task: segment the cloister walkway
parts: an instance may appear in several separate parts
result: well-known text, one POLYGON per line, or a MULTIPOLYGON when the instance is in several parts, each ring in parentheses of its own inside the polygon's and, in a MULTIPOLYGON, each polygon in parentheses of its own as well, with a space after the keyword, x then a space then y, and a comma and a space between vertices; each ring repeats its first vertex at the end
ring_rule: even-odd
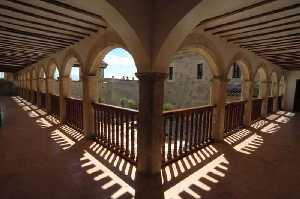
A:
MULTIPOLYGON (((4 125, 0 130, 0 199, 37 199, 84 198, 88 199, 97 198, 131 198, 134 193, 135 168, 131 165, 69 127, 60 123, 52 117, 36 107, 17 98, 0 97, 0 105, 4 111, 4 125)), ((224 142, 211 145, 188 157, 163 169, 162 173, 163 185, 166 198, 210 198, 237 199, 270 198, 274 199, 285 198, 293 199, 300 198, 299 186, 300 172, 300 157, 298 153, 300 149, 300 115, 284 112, 279 112, 254 124, 248 129, 244 129, 226 138, 224 142)))

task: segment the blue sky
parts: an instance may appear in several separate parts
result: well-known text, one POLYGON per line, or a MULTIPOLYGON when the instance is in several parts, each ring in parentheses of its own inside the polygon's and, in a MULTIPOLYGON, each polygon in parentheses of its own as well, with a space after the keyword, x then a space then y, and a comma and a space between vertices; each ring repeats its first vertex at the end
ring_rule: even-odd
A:
MULTIPOLYGON (((121 48, 116 48, 112 50, 104 57, 104 60, 108 65, 104 72, 104 77, 106 78, 110 78, 113 76, 116 78, 120 79, 124 76, 130 78, 128 79, 132 79, 133 76, 136 79, 135 73, 137 72, 134 60, 132 56, 125 50, 121 48)), ((76 81, 79 80, 79 68, 75 67, 72 67, 71 73, 70 77, 71 76, 72 80, 76 81)))
POLYGON ((106 78, 110 78, 113 76, 119 79, 123 77, 123 76, 127 77, 128 76, 131 80, 133 76, 136 80, 135 73, 137 72, 134 60, 132 56, 125 50, 121 48, 115 48, 107 54, 104 58, 104 60, 108 65, 104 72, 104 77, 106 78))

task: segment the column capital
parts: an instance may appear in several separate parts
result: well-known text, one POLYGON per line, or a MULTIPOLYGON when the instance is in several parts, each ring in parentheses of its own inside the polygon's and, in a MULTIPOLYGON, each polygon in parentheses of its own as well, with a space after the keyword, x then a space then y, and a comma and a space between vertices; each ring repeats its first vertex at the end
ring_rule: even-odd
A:
POLYGON ((163 81, 167 78, 168 74, 167 73, 153 72, 142 72, 140 73, 136 73, 136 75, 140 81, 163 81))

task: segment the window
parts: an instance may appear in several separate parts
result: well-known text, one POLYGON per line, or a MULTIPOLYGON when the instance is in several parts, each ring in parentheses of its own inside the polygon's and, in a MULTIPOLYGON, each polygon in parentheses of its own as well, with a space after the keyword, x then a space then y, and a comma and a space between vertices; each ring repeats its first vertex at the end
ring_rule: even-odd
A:
POLYGON ((203 77, 203 63, 199 64, 197 64, 197 79, 202 79, 203 77))
POLYGON ((170 66, 169 69, 169 78, 167 79, 171 80, 174 80, 174 66, 170 66))
POLYGON ((240 78, 241 74, 240 68, 238 64, 234 63, 233 66, 233 71, 232 78, 240 78))
POLYGON ((74 64, 71 70, 71 72, 70 76, 72 81, 80 81, 80 69, 78 64, 74 64))
POLYGON ((59 72, 57 68, 56 68, 53 76, 54 80, 58 80, 59 76, 59 72))
POLYGON ((0 79, 4 79, 4 72, 0 72, 0 79))

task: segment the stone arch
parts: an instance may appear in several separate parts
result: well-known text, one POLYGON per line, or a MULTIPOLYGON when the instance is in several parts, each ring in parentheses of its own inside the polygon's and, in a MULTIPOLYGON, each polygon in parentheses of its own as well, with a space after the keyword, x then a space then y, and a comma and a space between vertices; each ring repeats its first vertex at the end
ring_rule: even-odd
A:
POLYGON ((286 79, 284 75, 281 75, 279 82, 279 91, 278 95, 281 96, 285 95, 286 83, 286 79))
POLYGON ((58 69, 59 73, 61 73, 60 70, 59 66, 56 60, 56 59, 53 58, 49 60, 47 64, 46 71, 46 76, 50 78, 53 78, 54 73, 56 68, 58 69))
POLYGON ((271 81, 271 86, 270 88, 271 92, 271 96, 273 96, 273 97, 278 95, 278 75, 276 71, 273 71, 271 74, 271 79, 270 77, 271 81))
POLYGON ((62 64, 60 74, 62 76, 69 76, 71 72, 72 66, 73 63, 78 62, 80 69, 83 73, 84 64, 80 55, 77 51, 73 49, 69 49, 65 54, 62 64))
POLYGON ((100 63, 101 63, 107 53, 112 50, 116 48, 122 48, 129 52, 127 48, 122 44, 118 42, 103 42, 99 41, 89 50, 87 62, 87 73, 90 74, 95 74, 96 72, 96 66, 100 63))
MULTIPOLYGON (((44 73, 46 75, 46 69, 42 64, 39 68, 38 75, 39 78, 44 78, 44 73)), ((46 77, 47 77, 48 76, 46 76, 46 77)))
POLYGON ((259 65, 256 69, 255 73, 253 74, 254 88, 254 94, 255 92, 255 86, 258 86, 258 97, 264 97, 261 95, 264 95, 264 90, 267 89, 262 87, 263 84, 261 83, 267 83, 268 79, 269 79, 267 73, 268 75, 268 72, 266 64, 263 63, 259 65), (254 85, 257 84, 259 85, 254 85), (257 78, 258 76, 258 80, 257 78))
POLYGON ((232 58, 226 68, 225 77, 227 77, 230 71, 231 67, 234 63, 236 63, 241 67, 242 77, 243 75, 243 80, 251 80, 252 78, 252 70, 251 63, 247 56, 243 53, 241 52, 237 52, 232 58))
MULTIPOLYGON (((218 51, 216 47, 204 36, 198 35, 191 35, 191 37, 187 38, 187 39, 178 50, 177 52, 184 50, 189 50, 194 52, 199 53, 199 55, 203 56, 208 63, 210 67, 211 73, 212 73, 214 77, 219 77, 223 78, 224 74, 223 70, 224 66, 224 62, 221 55, 218 51)), ((168 66, 168 65, 169 64, 165 65, 168 66)))

